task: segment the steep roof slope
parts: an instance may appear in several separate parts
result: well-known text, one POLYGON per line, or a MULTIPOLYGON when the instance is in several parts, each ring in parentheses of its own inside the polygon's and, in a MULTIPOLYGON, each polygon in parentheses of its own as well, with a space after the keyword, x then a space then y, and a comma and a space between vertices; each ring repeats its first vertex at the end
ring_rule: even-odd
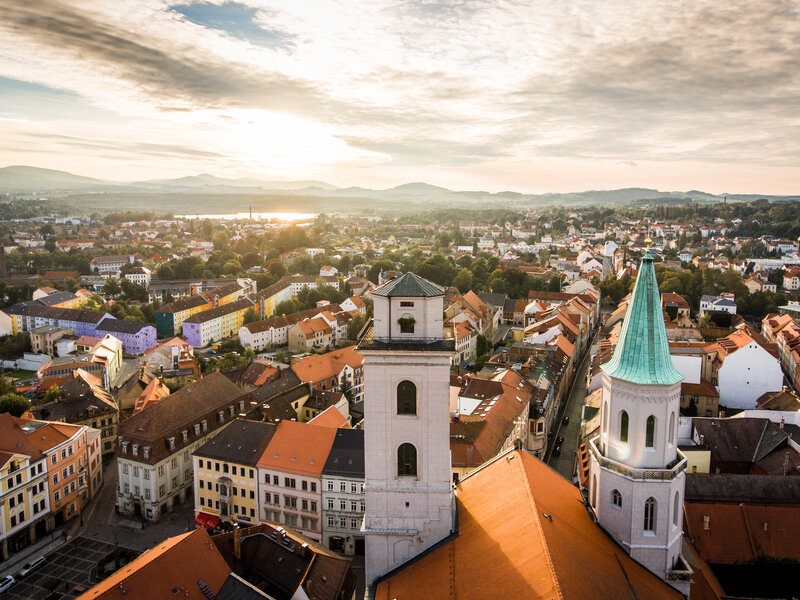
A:
POLYGON ((473 599, 493 598, 516 599, 604 599, 614 598, 681 599, 681 595, 627 555, 589 516, 578 489, 527 452, 512 451, 487 464, 459 483, 457 488, 458 536, 378 580, 375 600, 444 598, 473 599))
POLYGON ((603 370, 610 376, 637 384, 654 385, 672 385, 681 381, 683 377, 674 367, 670 355, 657 281, 653 263, 653 257, 648 250, 643 258, 632 296, 627 309, 617 345, 612 359, 603 366, 603 370))

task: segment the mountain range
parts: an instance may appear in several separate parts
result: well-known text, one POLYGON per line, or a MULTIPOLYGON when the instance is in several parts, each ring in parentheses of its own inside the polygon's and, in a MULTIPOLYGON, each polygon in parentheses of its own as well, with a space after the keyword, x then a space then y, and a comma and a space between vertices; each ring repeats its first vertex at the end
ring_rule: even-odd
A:
POLYGON ((10 166, 0 169, 0 193, 70 194, 127 193, 145 194, 218 195, 234 194, 238 196, 256 195, 297 196, 306 199, 329 199, 346 198, 378 201, 386 208, 399 202, 407 202, 414 205, 453 207, 463 206, 472 208, 485 207, 487 202, 502 203, 509 208, 549 205, 574 206, 617 204, 639 204, 654 201, 672 203, 689 201, 702 203, 722 201, 724 196, 730 201, 750 201, 761 198, 777 201, 795 199, 800 197, 750 194, 733 194, 717 195, 695 190, 685 191, 662 191, 646 188, 627 188, 612 190, 596 190, 568 193, 527 194, 511 191, 495 193, 484 191, 457 191, 421 182, 408 183, 387 189, 378 190, 359 187, 341 188, 318 180, 288 181, 272 181, 249 178, 227 179, 208 174, 203 174, 170 179, 161 179, 131 182, 122 182, 85 177, 66 172, 27 166, 10 166))

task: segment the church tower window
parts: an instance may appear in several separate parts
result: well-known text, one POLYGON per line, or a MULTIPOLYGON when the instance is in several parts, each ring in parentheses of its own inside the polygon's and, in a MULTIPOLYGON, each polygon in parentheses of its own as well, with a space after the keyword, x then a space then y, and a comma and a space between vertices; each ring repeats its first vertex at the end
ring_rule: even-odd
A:
POLYGON ((616 489, 615 488, 612 492, 612 503, 614 507, 621 508, 622 506, 622 497, 620 492, 616 489))
POLYGON ((645 446, 648 448, 653 448, 655 444, 655 417, 651 415, 647 420, 646 425, 645 446))
POLYGON ((620 442, 624 443, 628 442, 629 417, 627 411, 622 411, 620 417, 620 442))
POLYGON ((416 387, 414 383, 405 379, 399 383, 397 387, 397 415, 417 415, 416 396, 416 387))
POLYGON ((670 414, 669 429, 669 442, 671 445, 675 445, 675 414, 674 412, 670 414))
POLYGON ((680 505, 680 494, 676 491, 674 496, 673 517, 673 526, 677 527, 679 523, 680 505))
POLYGON ((398 459, 398 476, 417 476, 417 452, 415 446, 409 443, 404 443, 399 446, 397 453, 398 459))
POLYGON ((656 501, 652 496, 645 501, 644 520, 644 532, 655 532, 656 514, 656 501))

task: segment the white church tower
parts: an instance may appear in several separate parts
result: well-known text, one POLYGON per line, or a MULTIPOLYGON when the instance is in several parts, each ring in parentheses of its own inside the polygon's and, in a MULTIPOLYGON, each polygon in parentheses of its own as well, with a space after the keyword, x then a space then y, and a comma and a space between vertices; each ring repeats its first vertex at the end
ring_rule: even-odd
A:
POLYGON ((643 259, 612 360, 604 364, 600 435, 590 441, 589 500, 601 526, 620 543, 629 555, 688 596, 691 572, 681 557, 683 510, 686 459, 677 448, 677 435, 682 375, 675 369, 671 360, 652 255, 648 250, 643 259))
POLYGON ((380 577, 448 536, 454 528, 454 497, 452 489, 449 438, 449 377, 453 342, 443 338, 443 290, 438 286, 412 273, 407 273, 380 286, 373 291, 374 313, 373 321, 361 334, 357 348, 364 357, 365 398, 364 403, 366 507, 364 525, 367 587, 380 577))

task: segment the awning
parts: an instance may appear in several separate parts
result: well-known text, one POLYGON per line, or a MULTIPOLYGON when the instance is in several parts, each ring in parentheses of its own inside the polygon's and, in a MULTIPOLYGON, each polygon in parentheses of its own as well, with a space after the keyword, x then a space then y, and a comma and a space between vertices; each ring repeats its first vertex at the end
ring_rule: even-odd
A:
POLYGON ((206 513, 201 512, 197 514, 195 521, 195 525, 199 527, 204 527, 208 529, 214 529, 220 521, 219 516, 215 515, 211 515, 206 513))

